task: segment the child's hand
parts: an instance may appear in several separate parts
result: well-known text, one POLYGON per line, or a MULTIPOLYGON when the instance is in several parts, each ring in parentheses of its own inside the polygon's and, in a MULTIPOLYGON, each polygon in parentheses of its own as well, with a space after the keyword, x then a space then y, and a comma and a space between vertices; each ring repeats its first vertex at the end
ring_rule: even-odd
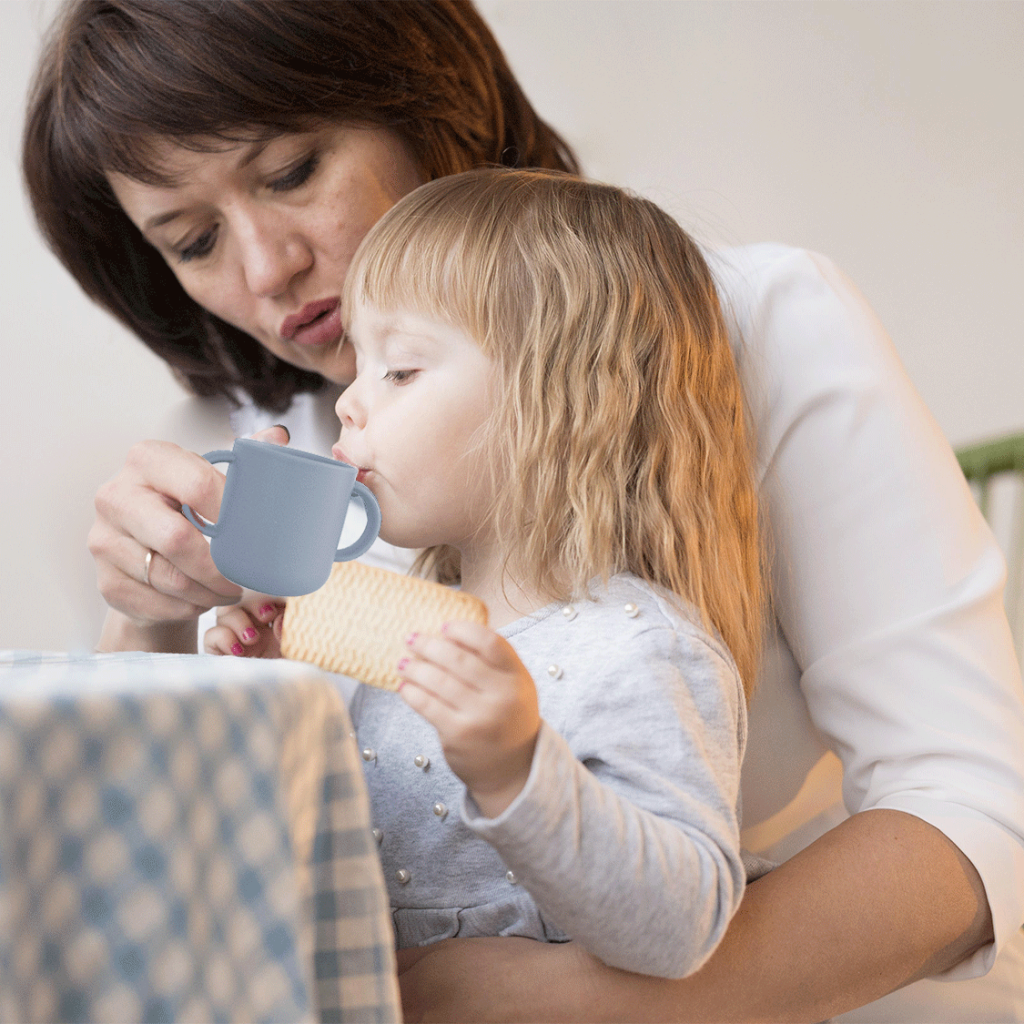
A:
POLYGON ((217 625, 206 631, 203 643, 204 651, 211 654, 266 658, 280 658, 280 642, 284 608, 284 602, 280 599, 246 590, 239 604, 218 609, 217 616, 217 625))
POLYGON ((410 654, 399 662, 398 669, 403 682, 399 692, 406 702, 437 729, 448 764, 466 785, 483 814, 495 818, 516 798, 528 779, 540 720, 535 683, 508 642, 490 629, 472 622, 452 622, 445 625, 441 635, 421 636, 414 634, 407 642, 410 654))

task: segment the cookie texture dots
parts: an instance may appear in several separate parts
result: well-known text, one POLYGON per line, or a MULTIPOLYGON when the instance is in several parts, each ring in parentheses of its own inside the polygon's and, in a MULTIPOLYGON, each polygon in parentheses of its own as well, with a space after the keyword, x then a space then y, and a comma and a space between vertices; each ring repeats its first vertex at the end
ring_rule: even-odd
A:
POLYGON ((281 649, 283 657, 313 664, 328 671, 343 674, 375 687, 396 691, 400 682, 395 666, 406 650, 405 640, 411 632, 436 633, 446 621, 467 620, 487 625, 487 608, 477 597, 422 579, 402 575, 354 561, 336 563, 326 584, 314 593, 287 599, 282 629, 281 649))

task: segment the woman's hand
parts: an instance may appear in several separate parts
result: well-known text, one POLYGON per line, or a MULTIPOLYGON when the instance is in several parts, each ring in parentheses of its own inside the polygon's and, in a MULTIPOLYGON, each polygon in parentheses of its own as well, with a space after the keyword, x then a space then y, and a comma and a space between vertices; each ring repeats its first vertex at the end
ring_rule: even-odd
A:
POLYGON ((281 658, 280 641, 285 604, 282 599, 245 590, 244 598, 239 604, 217 610, 217 625, 206 631, 203 642, 203 648, 206 653, 260 658, 281 658))
MULTIPOLYGON (((95 498, 96 517, 87 542, 96 562, 98 587, 113 614, 109 615, 98 649, 195 650, 195 620, 210 607, 234 604, 242 595, 242 589, 224 578, 214 566, 205 537, 181 515, 181 504, 187 504, 212 522, 218 517, 225 477, 202 457, 165 441, 145 441, 133 446, 121 471, 101 488, 95 498)), ((255 435, 255 439, 286 444, 287 429, 274 426, 255 435)))
POLYGON ((479 809, 489 817, 496 817, 516 798, 528 779, 540 721, 535 683, 509 643, 490 629, 471 622, 448 622, 439 636, 412 635, 407 642, 410 654, 399 662, 398 669, 403 682, 399 692, 406 702, 437 729, 447 762, 455 774, 465 782, 479 809))

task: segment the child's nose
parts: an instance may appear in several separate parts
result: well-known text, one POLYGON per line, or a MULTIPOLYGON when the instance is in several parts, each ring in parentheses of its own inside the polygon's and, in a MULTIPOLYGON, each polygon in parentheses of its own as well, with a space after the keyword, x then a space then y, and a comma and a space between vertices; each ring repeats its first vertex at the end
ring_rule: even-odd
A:
POLYGON ((366 416, 365 407, 357 392, 357 380, 344 389, 336 403, 335 412, 343 428, 360 428, 365 426, 366 416))

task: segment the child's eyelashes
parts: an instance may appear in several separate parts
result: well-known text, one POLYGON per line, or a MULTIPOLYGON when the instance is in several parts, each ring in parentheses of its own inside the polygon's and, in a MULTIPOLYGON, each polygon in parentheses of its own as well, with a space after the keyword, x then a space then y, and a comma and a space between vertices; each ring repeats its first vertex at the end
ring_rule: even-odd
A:
POLYGON ((384 376, 383 380, 389 380, 396 384, 401 384, 406 383, 414 377, 420 371, 414 370, 390 370, 384 376))

